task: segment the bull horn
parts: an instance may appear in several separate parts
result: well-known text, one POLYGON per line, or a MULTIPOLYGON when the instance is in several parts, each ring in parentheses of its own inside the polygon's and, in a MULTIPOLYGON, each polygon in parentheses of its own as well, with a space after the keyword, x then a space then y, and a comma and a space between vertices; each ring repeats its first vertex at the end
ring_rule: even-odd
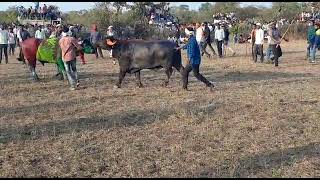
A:
POLYGON ((107 39, 107 45, 112 46, 115 44, 116 44, 117 41, 112 42, 110 39, 107 39))

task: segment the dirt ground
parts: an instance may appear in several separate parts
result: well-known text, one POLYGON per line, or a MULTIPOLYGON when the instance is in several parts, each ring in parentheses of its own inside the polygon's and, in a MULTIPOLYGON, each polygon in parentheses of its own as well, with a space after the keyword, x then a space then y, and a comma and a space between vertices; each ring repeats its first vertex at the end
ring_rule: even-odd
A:
POLYGON ((86 55, 88 65, 77 64, 82 88, 76 91, 70 91, 67 81, 60 81, 54 78, 56 70, 54 65, 38 65, 37 72, 42 81, 34 83, 27 68, 11 57, 8 64, 0 64, 0 177, 7 177, 320 177, 320 64, 312 65, 305 60, 306 41, 293 41, 282 45, 283 55, 280 59, 280 67, 276 68, 271 64, 251 62, 249 44, 246 51, 245 45, 236 45, 236 56, 232 57, 230 51, 224 59, 203 57, 200 72, 211 81, 215 82, 216 88, 212 93, 190 73, 189 92, 183 91, 180 74, 174 73, 168 87, 161 86, 165 76, 164 70, 152 71, 142 71, 142 82, 145 87, 140 89, 136 85, 134 75, 127 75, 120 90, 113 88, 118 78, 118 65, 113 65, 110 59, 96 59, 91 55, 86 55))

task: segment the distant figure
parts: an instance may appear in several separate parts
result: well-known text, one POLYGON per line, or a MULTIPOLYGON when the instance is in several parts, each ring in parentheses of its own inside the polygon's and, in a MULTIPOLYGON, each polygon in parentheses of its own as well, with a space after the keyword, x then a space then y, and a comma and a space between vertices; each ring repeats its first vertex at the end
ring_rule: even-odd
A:
POLYGON ((102 41, 102 36, 100 32, 98 32, 97 25, 94 24, 92 27, 91 33, 90 36, 90 41, 93 46, 95 50, 95 55, 97 60, 98 58, 98 52, 100 56, 100 57, 104 59, 102 51, 100 46, 99 43, 100 42, 102 41))
POLYGON ((261 64, 264 60, 263 50, 264 36, 264 32, 261 28, 261 24, 259 23, 257 23, 256 26, 255 38, 254 57, 254 62, 257 62, 257 54, 261 55, 260 56, 260 58, 261 64))
POLYGON ((2 55, 3 53, 5 57, 6 65, 8 62, 8 49, 7 51, 8 45, 9 35, 8 31, 7 31, 5 26, 1 25, 0 28, 0 65, 1 63, 2 59, 2 55))
POLYGON ((12 28, 9 28, 9 37, 8 41, 9 49, 9 55, 14 55, 15 51, 16 40, 15 39, 15 35, 12 28))

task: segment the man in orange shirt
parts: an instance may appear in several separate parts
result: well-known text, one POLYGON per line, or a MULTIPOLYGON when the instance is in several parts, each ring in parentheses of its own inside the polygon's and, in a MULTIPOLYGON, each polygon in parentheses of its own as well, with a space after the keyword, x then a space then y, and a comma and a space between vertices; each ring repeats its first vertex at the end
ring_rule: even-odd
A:
POLYGON ((81 49, 81 46, 80 46, 75 38, 68 35, 67 30, 64 30, 63 34, 62 32, 62 37, 59 41, 59 44, 61 48, 62 56, 62 60, 63 60, 69 82, 71 86, 71 90, 75 90, 76 86, 78 87, 80 85, 78 80, 78 76, 76 68, 76 51, 77 49, 81 49))

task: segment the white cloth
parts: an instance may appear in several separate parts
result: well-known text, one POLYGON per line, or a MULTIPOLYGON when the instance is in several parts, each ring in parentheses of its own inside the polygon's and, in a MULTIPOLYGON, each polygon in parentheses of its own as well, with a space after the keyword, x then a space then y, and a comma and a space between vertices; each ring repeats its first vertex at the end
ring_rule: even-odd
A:
POLYGON ((216 29, 215 32, 215 40, 216 38, 219 42, 220 41, 224 40, 225 36, 224 30, 221 28, 220 29, 216 29))
POLYGON ((196 31, 196 39, 198 43, 205 41, 204 40, 204 32, 202 27, 199 27, 196 31))
POLYGON ((13 33, 9 33, 8 44, 15 44, 15 34, 13 33))
POLYGON ((18 29, 17 32, 17 37, 19 42, 22 42, 21 33, 20 35, 21 29, 18 29))
POLYGON ((261 28, 259 29, 254 30, 256 31, 255 34, 255 44, 261 44, 259 45, 263 44, 264 40, 264 32, 261 28))
POLYGON ((0 44, 8 44, 9 35, 8 31, 4 30, 0 30, 0 44))

